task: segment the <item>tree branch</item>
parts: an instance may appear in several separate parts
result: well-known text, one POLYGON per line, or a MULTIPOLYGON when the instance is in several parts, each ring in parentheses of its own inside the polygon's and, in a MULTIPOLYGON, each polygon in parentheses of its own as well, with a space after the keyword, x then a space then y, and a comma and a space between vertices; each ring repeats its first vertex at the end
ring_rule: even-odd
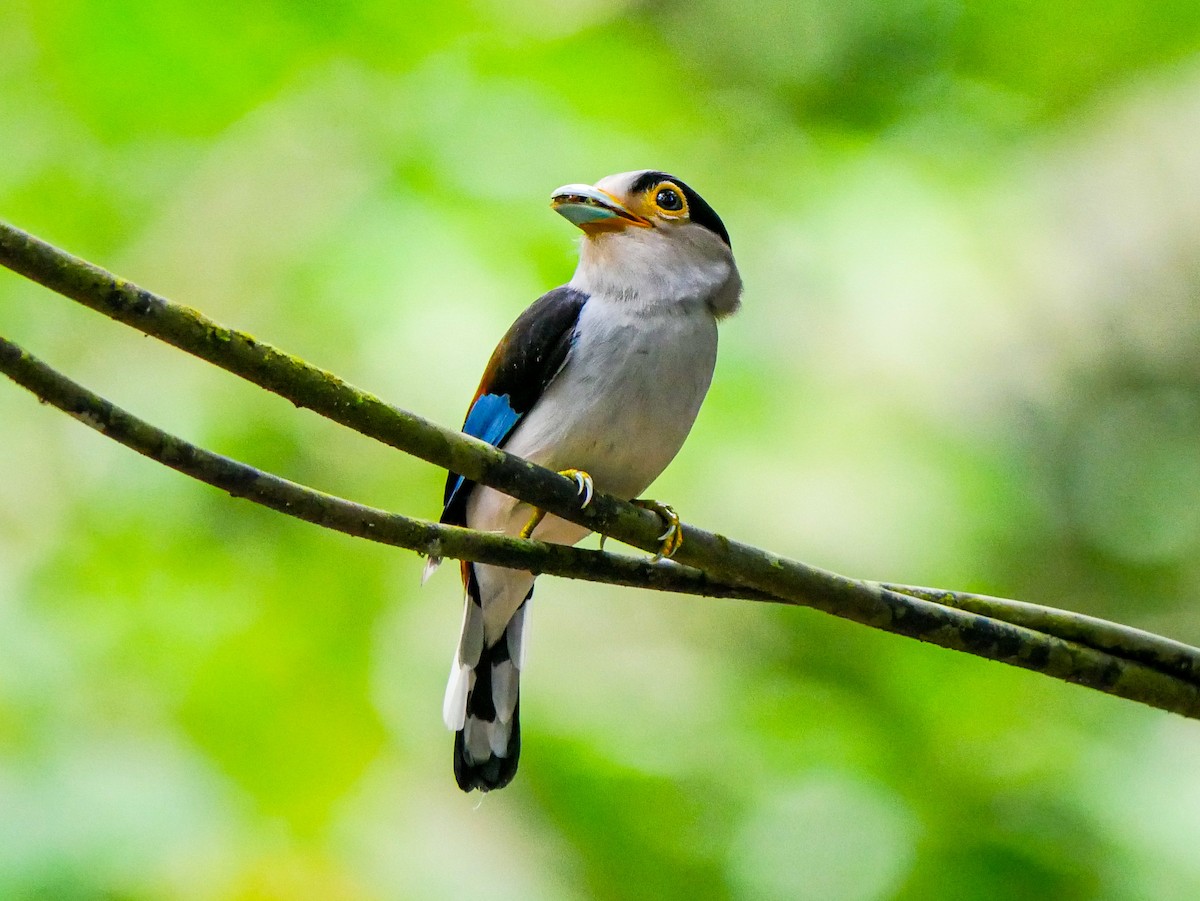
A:
POLYGON ((1009 599, 941 589, 882 583, 887 589, 1028 628, 1141 663, 1166 673, 1176 675, 1200 686, 1200 649, 1171 639, 1128 626, 1070 611, 1009 599))
MULTIPOLYGON (((364 434, 635 546, 654 551, 661 526, 653 514, 611 497, 598 495, 586 510, 579 510, 573 482, 500 450, 397 409, 304 362, 126 282, 0 222, 0 263, 62 294, 198 356, 364 434)), ((1039 672, 1200 719, 1200 687, 1189 680, 1104 651, 933 602, 893 590, 878 583, 858 582, 686 525, 679 563, 700 568, 713 580, 768 598, 803 604, 877 628, 1039 672)), ((5 359, 30 360, 18 347, 4 352, 5 359)))
MULTIPOLYGON (((655 561, 479 532, 406 517, 349 501, 289 481, 196 446, 151 425, 74 382, 0 336, 0 371, 50 404, 114 440, 158 462, 231 494, 320 526, 421 553, 619 585, 713 597, 791 603, 797 602, 710 580, 701 570, 668 561, 655 561)), ((1152 634, 1091 617, 1022 602, 932 588, 887 584, 890 590, 997 619, 1143 663, 1148 666, 1197 684, 1197 649, 1152 634)))
POLYGON ((416 519, 360 504, 295 483, 233 459, 201 448, 150 424, 64 376, 17 345, 0 336, 0 371, 43 401, 59 409, 108 438, 181 473, 229 493, 293 517, 353 536, 412 550, 427 556, 441 556, 611 584, 715 597, 732 597, 751 600, 775 600, 755 591, 714 582, 701 571, 666 560, 654 560, 511 537, 416 519))

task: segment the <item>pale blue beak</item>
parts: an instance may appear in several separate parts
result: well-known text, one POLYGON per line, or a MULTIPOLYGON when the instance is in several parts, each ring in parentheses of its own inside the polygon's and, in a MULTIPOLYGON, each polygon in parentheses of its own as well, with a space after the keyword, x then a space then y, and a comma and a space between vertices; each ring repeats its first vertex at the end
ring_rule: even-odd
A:
POLYGON ((633 213, 614 196, 592 186, 583 184, 571 184, 558 188, 551 196, 551 206, 555 211, 589 234, 617 231, 629 226, 647 227, 651 225, 649 221, 633 213))

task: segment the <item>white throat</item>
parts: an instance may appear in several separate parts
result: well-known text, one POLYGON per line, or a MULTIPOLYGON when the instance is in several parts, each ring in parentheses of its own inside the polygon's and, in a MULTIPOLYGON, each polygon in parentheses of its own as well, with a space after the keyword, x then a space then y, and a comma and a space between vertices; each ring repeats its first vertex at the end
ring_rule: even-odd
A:
POLYGON ((645 308, 704 305, 717 319, 732 314, 740 304, 741 280, 730 249, 716 236, 702 226, 686 225, 665 230, 633 228, 617 233, 585 238, 581 247, 580 262, 569 285, 590 295, 602 295, 645 308))

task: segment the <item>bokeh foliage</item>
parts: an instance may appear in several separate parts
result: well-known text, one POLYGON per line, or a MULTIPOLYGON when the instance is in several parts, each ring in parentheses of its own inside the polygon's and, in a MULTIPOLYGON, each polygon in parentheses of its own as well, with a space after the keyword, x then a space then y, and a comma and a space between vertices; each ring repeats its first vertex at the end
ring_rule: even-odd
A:
MULTIPOLYGON (((1181 2, 959 4, 942 0, 730 3, 500 2, 204 5, 120 0, 17 0, 0 5, 0 216, 446 424, 457 424, 492 345, 519 309, 572 271, 572 230, 545 207, 554 186, 648 165, 679 173, 723 212, 747 283, 745 311, 724 326, 718 377, 688 446, 653 490, 697 523, 849 574, 986 591, 1080 609, 1200 642, 1200 4, 1181 2)), ((452 573, 418 591, 419 559, 290 521, 183 480, 0 384, 0 897, 82 899, 464 898, 1189 899, 1200 893, 1200 732, 1194 724, 1058 683, 787 608, 681 599, 543 579, 524 694, 525 757, 516 784, 479 804, 454 788, 438 704, 460 611, 452 573)), ((443 476, 0 272, 0 331, 143 416, 206 445, 309 484, 403 512, 435 516, 443 476)))

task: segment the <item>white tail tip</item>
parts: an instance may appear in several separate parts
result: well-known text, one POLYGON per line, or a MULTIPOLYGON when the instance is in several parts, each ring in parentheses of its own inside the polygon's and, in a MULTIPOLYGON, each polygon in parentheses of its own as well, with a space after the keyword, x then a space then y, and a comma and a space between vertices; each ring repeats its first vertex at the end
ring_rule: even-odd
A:
POLYGON ((465 728, 467 697, 473 682, 473 671, 470 667, 459 663, 456 654, 452 664, 443 706, 443 719, 447 728, 451 731, 458 731, 465 728))
POLYGON ((424 586, 441 564, 443 558, 431 556, 427 560, 421 578, 421 586, 424 586))

